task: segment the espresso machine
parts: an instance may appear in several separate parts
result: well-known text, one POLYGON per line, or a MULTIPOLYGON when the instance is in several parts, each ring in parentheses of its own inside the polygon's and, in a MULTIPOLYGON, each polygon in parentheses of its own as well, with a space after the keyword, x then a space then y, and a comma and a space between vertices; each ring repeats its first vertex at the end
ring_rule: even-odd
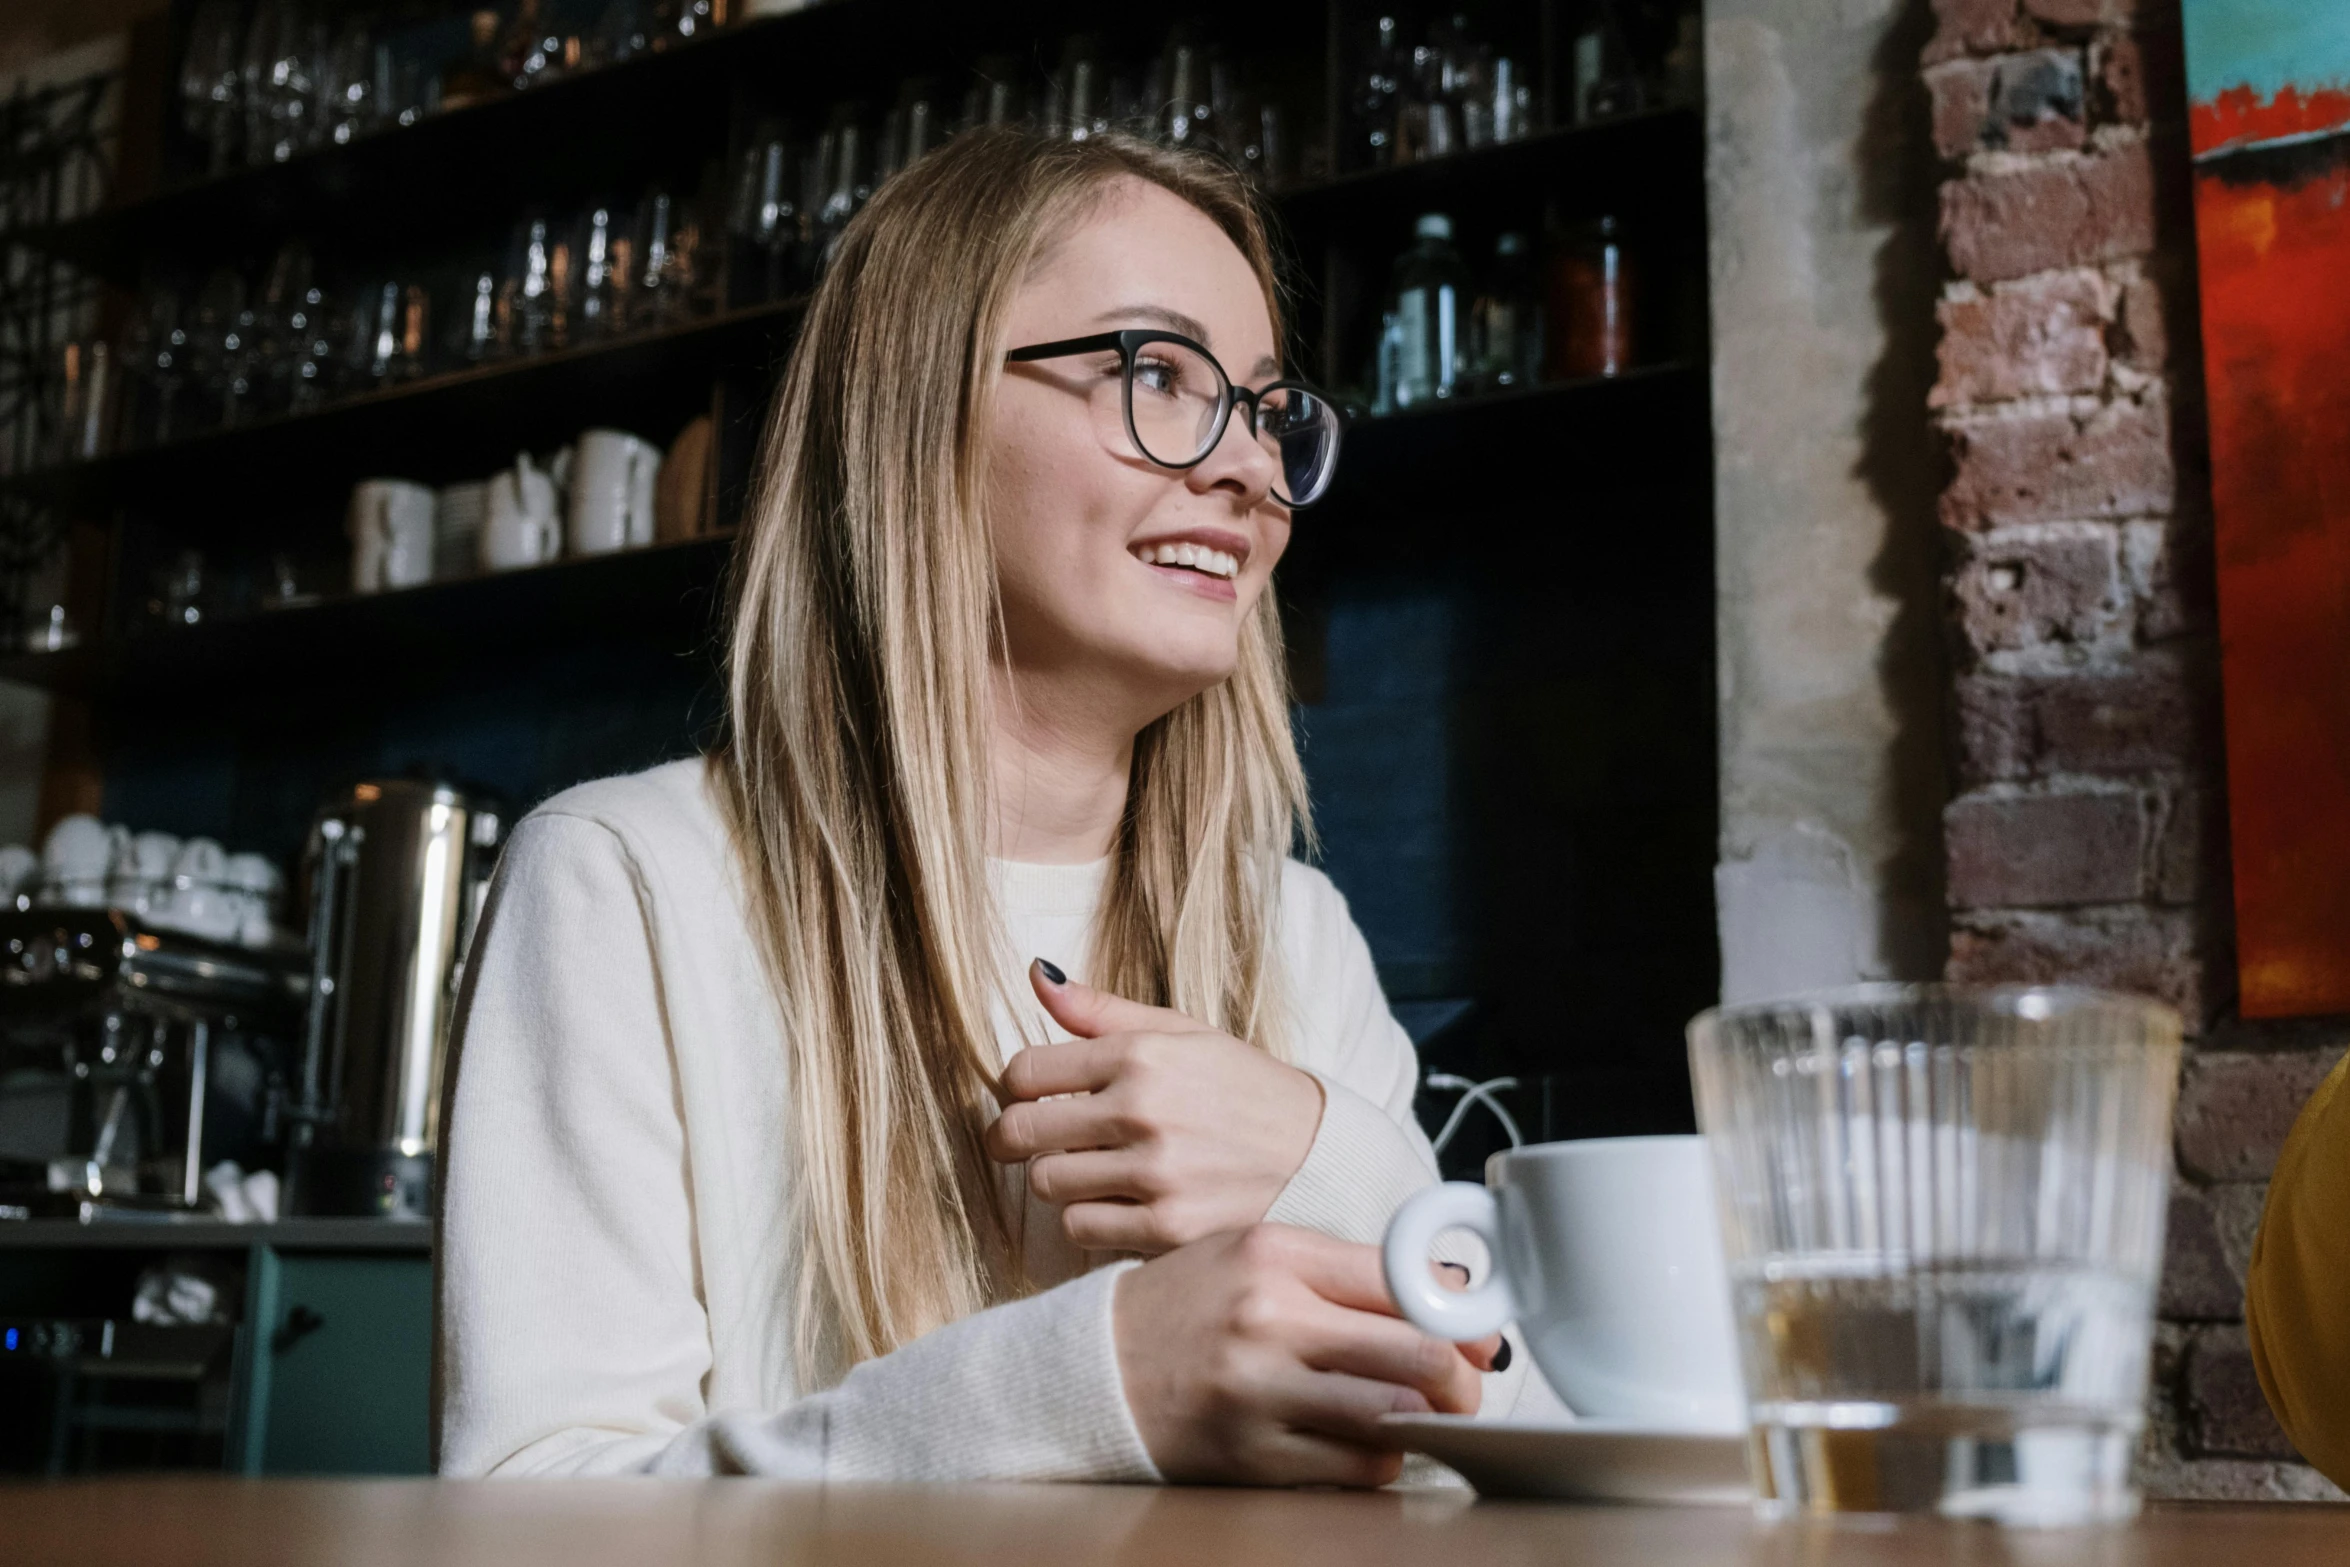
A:
POLYGON ((39 1118, 56 1128, 48 1158, 0 1158, 0 1217, 77 1216, 84 1218, 194 1211, 204 1204, 203 1173, 218 1160, 272 1158, 288 1064, 303 1025, 305 989, 300 953, 278 946, 252 948, 149 925, 125 908, 38 905, 29 898, 0 913, 0 1063, 13 1097, 56 1105, 58 1113, 39 1118))
POLYGON ((502 817, 478 797, 445 781, 405 779, 362 782, 318 812, 304 854, 310 913, 309 1008, 288 1159, 287 1205, 294 1214, 429 1218, 446 1042, 466 952, 502 839, 502 817))

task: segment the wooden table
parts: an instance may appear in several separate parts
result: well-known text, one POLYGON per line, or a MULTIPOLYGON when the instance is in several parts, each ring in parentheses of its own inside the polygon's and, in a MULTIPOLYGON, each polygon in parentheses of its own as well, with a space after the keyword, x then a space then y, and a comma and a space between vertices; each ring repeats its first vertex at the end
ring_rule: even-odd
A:
POLYGON ((2110 1530, 2025 1533, 1923 1520, 1839 1528, 1759 1525, 1742 1509, 1603 1507, 1475 1500, 1463 1494, 1349 1494, 1063 1486, 992 1487, 798 1486, 740 1480, 511 1482, 153 1479, 0 1485, 0 1561, 14 1567, 678 1567, 859 1567, 885 1563, 1114 1567, 1387 1567, 1915 1567, 2342 1567, 2350 1562, 2350 1507, 2292 1504, 2154 1507, 2134 1525, 2110 1530))

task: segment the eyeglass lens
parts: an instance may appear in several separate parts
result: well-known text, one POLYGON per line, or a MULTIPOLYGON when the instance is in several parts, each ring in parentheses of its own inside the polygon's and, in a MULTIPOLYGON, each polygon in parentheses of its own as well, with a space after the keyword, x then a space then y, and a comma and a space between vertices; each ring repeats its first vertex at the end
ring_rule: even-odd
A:
MULTIPOLYGON (((1155 339, 1138 345, 1133 352, 1127 397, 1133 436, 1148 459, 1172 467, 1187 467, 1203 459, 1222 436, 1217 422, 1227 400, 1226 380, 1214 361, 1180 343, 1155 339)), ((1256 422, 1257 438, 1282 469, 1279 497, 1286 504, 1303 504, 1319 497, 1335 459, 1338 429, 1335 409, 1300 388, 1276 387, 1260 401, 1256 422)), ((1236 409, 1233 416, 1246 419, 1246 409, 1236 409)))

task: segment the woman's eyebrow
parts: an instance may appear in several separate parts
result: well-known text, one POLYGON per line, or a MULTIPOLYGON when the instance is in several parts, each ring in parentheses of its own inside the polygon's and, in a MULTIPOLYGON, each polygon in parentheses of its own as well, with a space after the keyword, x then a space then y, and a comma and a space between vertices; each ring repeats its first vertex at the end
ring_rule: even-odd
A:
POLYGON ((1203 346, 1212 347, 1209 331, 1204 323, 1179 311, 1156 305, 1138 304, 1115 307, 1100 313, 1095 319, 1099 324, 1118 320, 1145 320, 1192 338, 1203 346))
MULTIPOLYGON (((1211 336, 1205 324, 1184 313, 1161 306, 1140 304, 1113 308, 1100 313, 1095 319, 1096 323, 1138 319, 1147 320, 1189 337, 1212 350, 1211 336)), ((1261 356, 1249 372, 1247 379, 1280 373, 1280 362, 1271 355, 1261 356)))

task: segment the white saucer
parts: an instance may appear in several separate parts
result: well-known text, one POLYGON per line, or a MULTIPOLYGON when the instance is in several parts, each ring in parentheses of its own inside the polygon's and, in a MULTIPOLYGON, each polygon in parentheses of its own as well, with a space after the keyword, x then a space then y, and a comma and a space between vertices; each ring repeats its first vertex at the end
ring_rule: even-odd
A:
POLYGON ((1591 1501, 1722 1505, 1750 1505, 1754 1496, 1747 1468, 1747 1437, 1743 1432, 1683 1431, 1599 1421, 1520 1423, 1431 1414, 1395 1414, 1381 1420, 1406 1448, 1430 1455, 1459 1472, 1482 1494, 1500 1497, 1539 1497, 1591 1501))

